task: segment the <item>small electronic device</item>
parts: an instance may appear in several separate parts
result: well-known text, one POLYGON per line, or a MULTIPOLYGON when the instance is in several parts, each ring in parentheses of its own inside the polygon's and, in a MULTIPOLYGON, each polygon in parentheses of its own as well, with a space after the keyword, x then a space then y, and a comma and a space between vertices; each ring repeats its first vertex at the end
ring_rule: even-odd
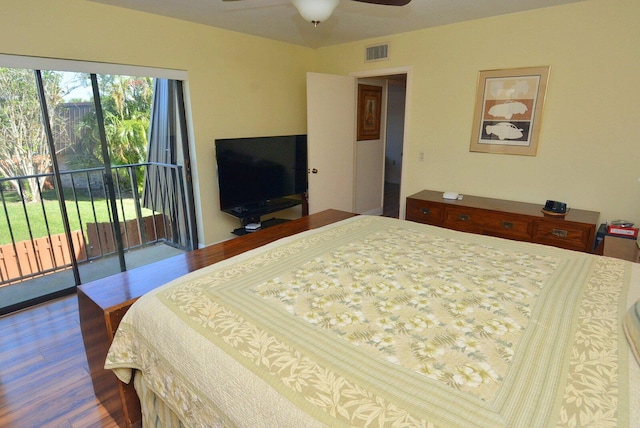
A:
POLYGON ((443 193, 443 199, 454 200, 459 199, 460 197, 460 195, 456 192, 452 192, 448 191, 443 193))
POLYGON ((246 225, 245 226, 245 230, 248 232, 252 232, 260 229, 261 228, 261 224, 259 223, 250 223, 246 225))
POLYGON ((566 203, 560 202, 559 201, 547 200, 544 207, 543 211, 549 212, 550 213, 563 214, 567 212, 567 207, 566 203))

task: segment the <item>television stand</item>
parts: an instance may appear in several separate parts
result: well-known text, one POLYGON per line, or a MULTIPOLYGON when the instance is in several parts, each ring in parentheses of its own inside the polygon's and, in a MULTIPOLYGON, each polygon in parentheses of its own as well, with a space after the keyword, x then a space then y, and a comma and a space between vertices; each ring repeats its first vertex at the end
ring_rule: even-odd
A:
POLYGON ((231 232, 236 235, 243 235, 246 233, 253 233, 245 231, 245 226, 252 223, 261 223, 261 228, 265 228, 273 225, 282 223, 287 220, 274 218, 261 222, 261 217, 268 214, 273 213, 297 206, 298 205, 303 205, 302 212, 303 216, 308 214, 308 210, 306 202, 306 196, 303 194, 290 197, 274 199, 260 203, 240 206, 229 209, 223 209, 222 211, 239 219, 241 227, 231 232))
MULTIPOLYGON (((263 229, 291 221, 290 219, 275 218, 275 217, 270 219, 260 222, 261 226, 260 229, 257 229, 256 232, 263 229)), ((245 229, 244 225, 241 227, 236 229, 232 232, 234 235, 241 236, 255 232, 250 232, 245 229)))

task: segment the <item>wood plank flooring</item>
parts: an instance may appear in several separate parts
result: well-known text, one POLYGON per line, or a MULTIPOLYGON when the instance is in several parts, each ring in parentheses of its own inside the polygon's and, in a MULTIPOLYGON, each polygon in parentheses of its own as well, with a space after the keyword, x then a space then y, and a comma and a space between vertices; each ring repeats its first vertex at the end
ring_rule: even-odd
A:
POLYGON ((115 422, 95 397, 90 378, 79 323, 77 298, 75 294, 15 313, 0 317, 0 427, 72 427, 76 428, 97 427, 118 427, 115 422))
MULTIPOLYGON (((0 317, 0 427, 22 428, 39 427, 103 427, 110 428, 118 426, 94 395, 80 329, 77 295, 62 298, 11 314, 0 317)), ((180 275, 286 236, 322 226, 352 216, 352 214, 329 210, 211 246, 173 258, 173 263, 151 272, 145 267, 138 268, 81 286, 83 291, 92 290, 91 294, 100 307, 107 308, 127 302, 144 287, 160 285, 168 280, 166 275, 180 275), (144 286, 133 286, 141 281, 138 276, 144 279, 144 286)))

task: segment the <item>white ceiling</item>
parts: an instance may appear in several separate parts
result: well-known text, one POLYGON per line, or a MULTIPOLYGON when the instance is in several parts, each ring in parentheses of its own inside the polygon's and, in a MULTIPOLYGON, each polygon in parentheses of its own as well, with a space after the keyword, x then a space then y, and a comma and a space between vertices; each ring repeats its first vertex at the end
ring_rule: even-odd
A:
POLYGON ((316 28, 303 20, 289 0, 246 0, 240 1, 204 0, 90 0, 96 2, 156 14, 290 43, 314 48, 379 37, 458 22, 577 2, 582 0, 414 0, 406 6, 398 7, 374 5, 347 0, 342 0, 331 17, 316 28))

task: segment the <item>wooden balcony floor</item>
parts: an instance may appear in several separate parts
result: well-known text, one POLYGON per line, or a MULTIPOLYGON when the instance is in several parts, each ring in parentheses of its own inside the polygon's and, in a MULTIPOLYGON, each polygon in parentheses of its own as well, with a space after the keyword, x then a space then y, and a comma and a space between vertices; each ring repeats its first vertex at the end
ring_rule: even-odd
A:
POLYGON ((93 391, 80 330, 77 298, 75 294, 11 314, 0 317, 0 427, 118 427, 115 422, 97 400, 93 391))
MULTIPOLYGON (((75 283, 71 268, 43 276, 30 279, 23 282, 0 286, 0 315, 11 312, 14 310, 47 300, 44 296, 51 295, 55 297, 71 293, 75 283), (69 290, 66 294, 61 290, 69 290)), ((185 252, 170 246, 160 243, 159 244, 147 246, 125 252, 126 268, 130 269, 174 256, 185 252)), ((114 256, 107 256, 88 263, 80 263, 79 268, 81 280, 85 283, 117 273, 120 269, 118 257, 114 256)))

